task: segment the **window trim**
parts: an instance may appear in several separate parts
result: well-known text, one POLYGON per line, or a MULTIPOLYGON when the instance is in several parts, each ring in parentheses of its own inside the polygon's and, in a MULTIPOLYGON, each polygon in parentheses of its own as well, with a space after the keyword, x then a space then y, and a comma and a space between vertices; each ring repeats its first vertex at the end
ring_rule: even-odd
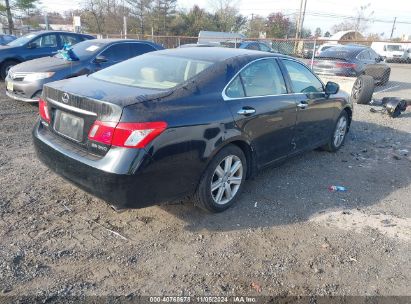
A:
MULTIPOLYGON (((277 59, 279 57, 271 56, 267 56, 269 57, 265 57, 259 58, 248 63, 239 70, 231 79, 224 88, 222 92, 222 97, 224 101, 235 100, 243 99, 260 98, 269 97, 282 96, 286 95, 295 94, 290 92, 288 85, 280 65, 277 59), (231 97, 227 96, 226 92, 228 88, 235 79, 236 77, 240 75, 242 71, 252 64, 259 61, 264 60, 268 60, 266 59, 274 60, 278 67, 283 78, 285 86, 286 86, 287 93, 270 95, 253 96, 235 97, 231 97)), ((244 93, 245 94, 247 93, 243 87, 244 93)))

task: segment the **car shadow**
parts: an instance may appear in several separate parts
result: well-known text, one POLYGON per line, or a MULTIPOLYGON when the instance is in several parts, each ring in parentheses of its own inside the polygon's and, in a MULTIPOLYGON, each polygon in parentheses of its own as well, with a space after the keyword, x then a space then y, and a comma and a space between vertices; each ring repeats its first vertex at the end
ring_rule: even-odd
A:
POLYGON ((395 149, 407 149, 411 151, 410 134, 390 128, 370 123, 354 121, 344 146, 338 153, 331 153, 320 151, 312 151, 293 158, 280 166, 267 168, 251 180, 247 181, 242 194, 234 206, 224 212, 217 214, 206 213, 189 202, 159 207, 177 217, 186 223, 185 229, 192 231, 210 230, 215 231, 228 231, 268 227, 291 224, 309 220, 313 215, 335 209, 348 209, 363 208, 377 204, 397 189, 407 186, 411 183, 410 162, 406 156, 396 160, 393 155, 395 149), (331 185, 341 185, 347 188, 347 192, 330 192, 327 188, 331 185))

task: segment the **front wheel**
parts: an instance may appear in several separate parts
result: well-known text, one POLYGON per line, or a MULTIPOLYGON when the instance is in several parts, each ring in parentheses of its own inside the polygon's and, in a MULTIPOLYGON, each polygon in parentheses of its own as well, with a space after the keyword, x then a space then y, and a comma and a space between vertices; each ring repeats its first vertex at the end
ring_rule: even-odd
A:
POLYGON ((331 152, 335 152, 339 150, 343 144, 348 130, 349 124, 348 116, 346 111, 343 111, 337 120, 334 130, 329 141, 323 148, 328 151, 331 152))
POLYGON ((247 171, 247 165, 245 156, 242 150, 238 147, 234 145, 229 145, 217 153, 208 166, 202 177, 197 190, 194 196, 194 201, 197 206, 208 211, 215 212, 221 212, 232 206, 242 189, 245 179, 247 171))

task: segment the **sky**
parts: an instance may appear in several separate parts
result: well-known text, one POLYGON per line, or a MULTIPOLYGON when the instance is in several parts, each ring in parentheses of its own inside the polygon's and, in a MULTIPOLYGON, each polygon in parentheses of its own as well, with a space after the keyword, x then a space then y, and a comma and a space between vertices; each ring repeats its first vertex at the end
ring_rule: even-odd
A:
MULTIPOLYGON (((367 33, 384 33, 385 37, 389 37, 393 26, 394 17, 397 17, 397 25, 394 33, 394 37, 399 37, 404 34, 408 36, 411 35, 411 7, 406 0, 342 0, 307 0, 307 14, 303 25, 313 31, 318 27, 322 28, 324 32, 331 29, 333 25, 341 22, 345 19, 339 16, 355 16, 359 6, 372 3, 368 12, 374 12, 371 18, 381 20, 370 23, 367 33)), ((251 17, 252 14, 266 16, 271 12, 281 12, 287 15, 295 13, 299 8, 300 0, 233 0, 234 4, 236 1, 241 14, 251 17)), ((41 6, 48 11, 62 11, 72 9, 80 8, 84 0, 41 0, 41 6)), ((178 6, 181 8, 190 8, 195 4, 211 11, 213 0, 178 0, 178 6)))

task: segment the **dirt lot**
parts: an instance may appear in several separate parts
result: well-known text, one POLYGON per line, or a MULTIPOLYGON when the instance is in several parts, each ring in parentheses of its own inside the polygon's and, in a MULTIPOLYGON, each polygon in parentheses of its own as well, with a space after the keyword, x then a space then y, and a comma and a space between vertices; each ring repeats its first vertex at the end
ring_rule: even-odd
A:
MULTIPOLYGON (((102 201, 81 191, 50 171, 37 160, 32 145, 30 132, 36 118, 37 107, 8 99, 0 93, 0 295, 11 296, 34 295, 56 300, 56 296, 77 295, 216 295, 411 295, 410 287, 411 275, 411 159, 406 150, 411 151, 411 114, 410 109, 398 119, 370 113, 368 106, 356 106, 352 128, 344 147, 336 154, 314 151, 295 158, 280 166, 268 169, 246 184, 244 193, 236 206, 223 213, 215 215, 205 213, 186 203, 116 213, 102 201), (333 193, 327 190, 328 185, 344 185, 349 191, 333 193)), ((390 90, 410 99, 410 85, 404 82, 411 73, 411 66, 405 66, 393 72, 392 80, 386 87, 399 82, 402 86, 390 90)))

